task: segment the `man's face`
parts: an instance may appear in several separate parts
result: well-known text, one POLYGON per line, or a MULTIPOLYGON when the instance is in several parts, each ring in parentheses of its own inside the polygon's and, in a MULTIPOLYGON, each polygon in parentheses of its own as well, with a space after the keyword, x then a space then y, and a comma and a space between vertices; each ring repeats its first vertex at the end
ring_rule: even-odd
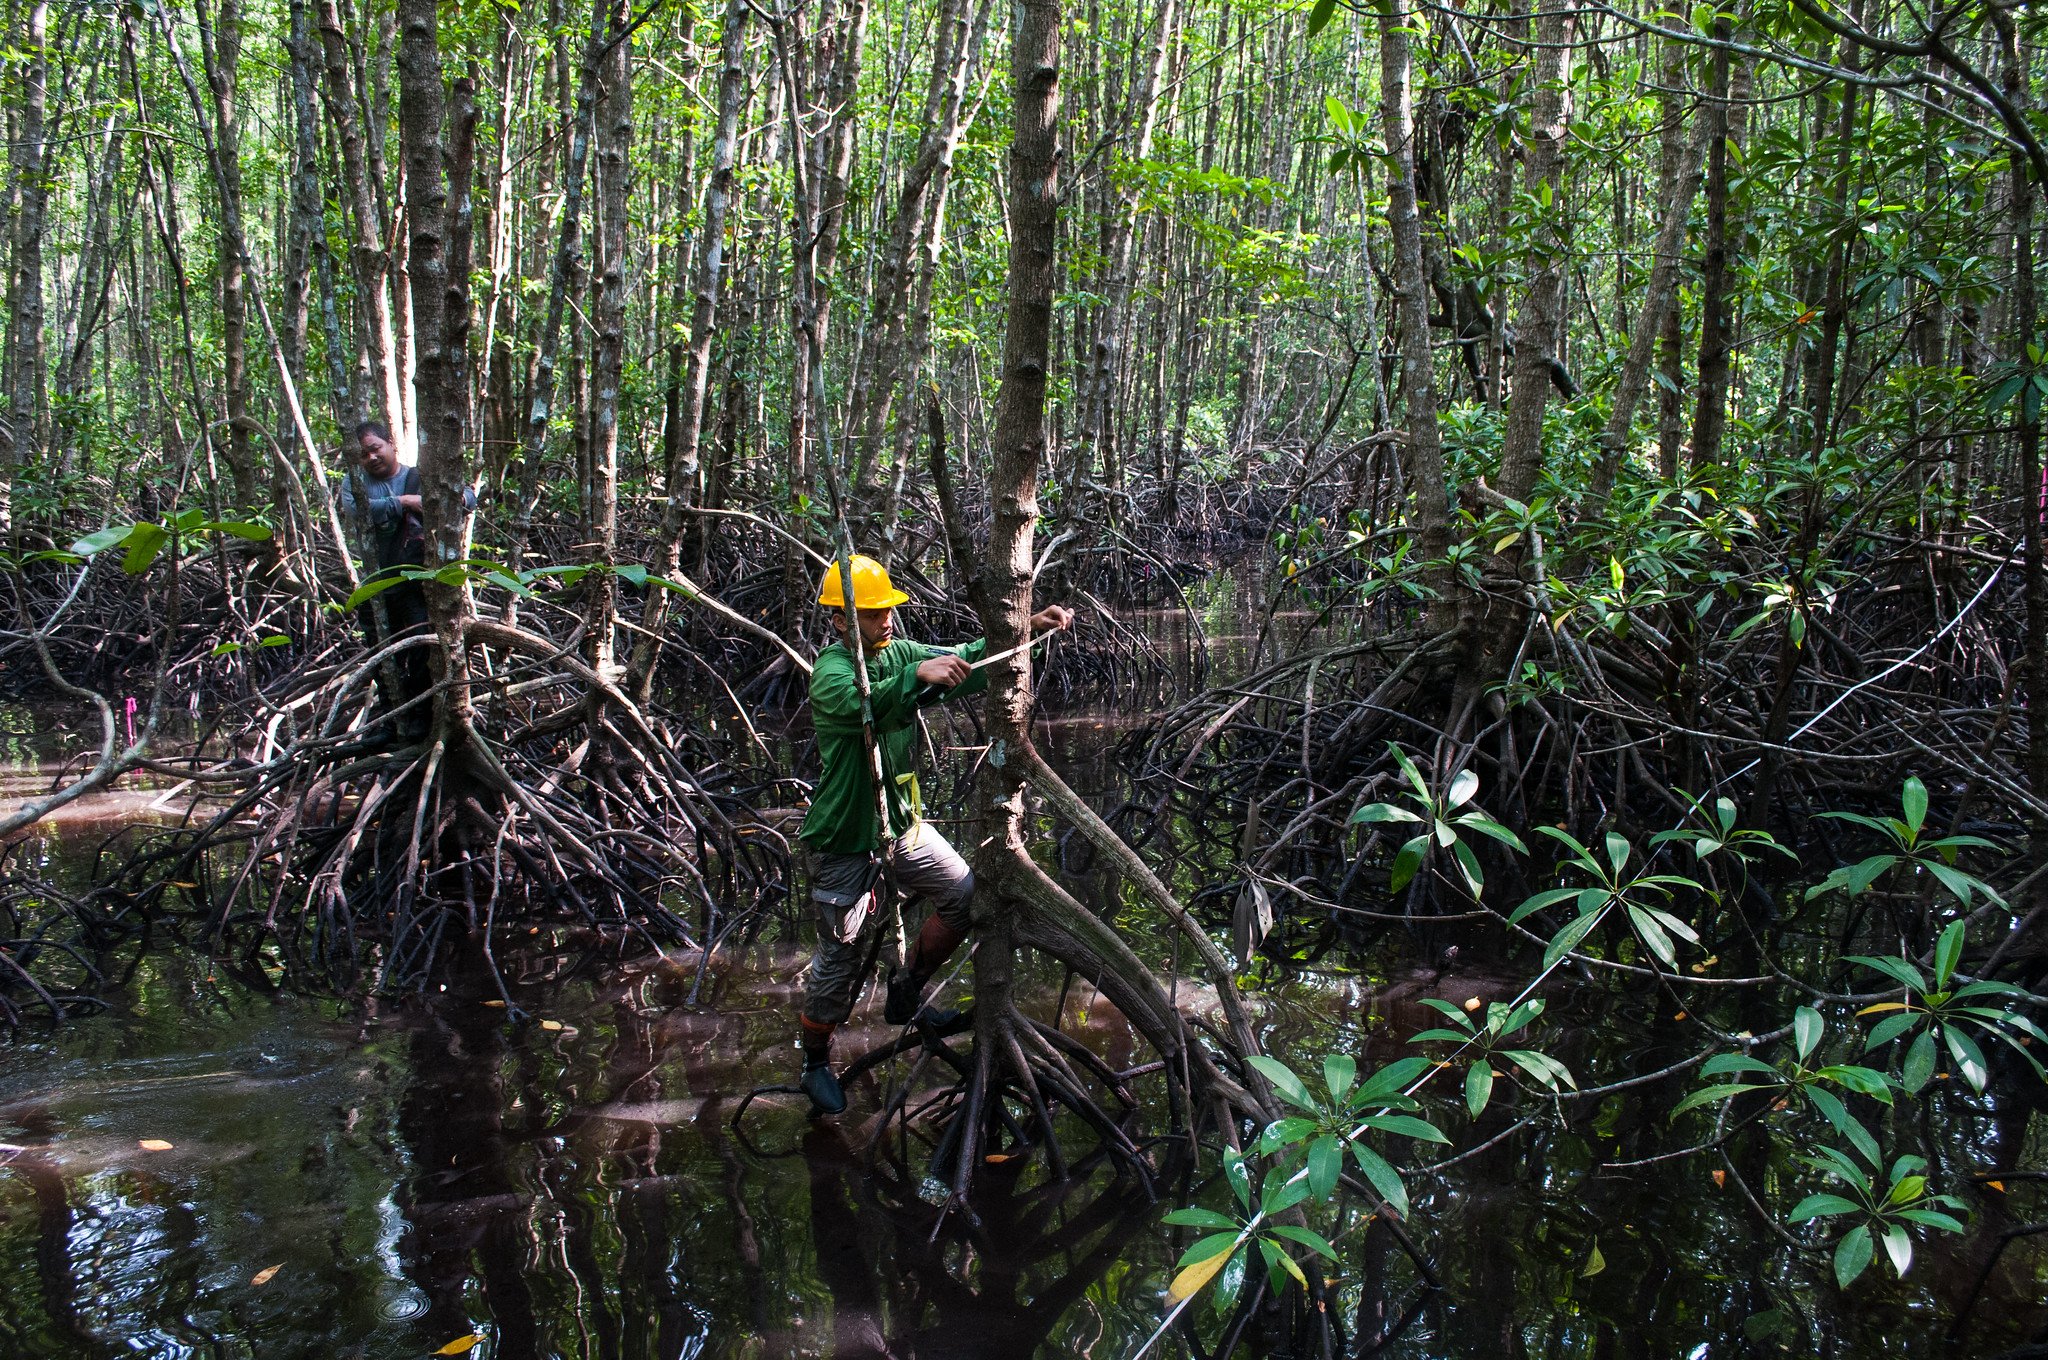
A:
MULTIPOLYGON (((863 648, 865 652, 874 652, 888 645, 893 636, 893 608, 857 609, 863 648)), ((834 626, 843 639, 845 632, 844 612, 836 609, 831 611, 834 626)))
POLYGON ((359 436, 360 458, 363 469, 370 476, 380 480, 388 478, 395 473, 398 467, 397 451, 391 442, 372 430, 365 430, 359 436))

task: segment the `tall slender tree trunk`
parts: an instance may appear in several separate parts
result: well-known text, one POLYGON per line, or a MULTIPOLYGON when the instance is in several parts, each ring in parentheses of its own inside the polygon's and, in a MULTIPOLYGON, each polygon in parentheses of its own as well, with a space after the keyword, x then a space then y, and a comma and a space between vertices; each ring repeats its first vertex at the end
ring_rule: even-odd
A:
MULTIPOLYGON (((681 572, 685 539, 697 501, 701 447, 709 383, 715 323, 727 269, 725 241, 738 155, 739 121, 748 97, 745 49, 748 0, 729 0, 722 23, 718 115, 700 230, 689 327, 666 477, 667 497, 658 534, 661 574, 671 580, 681 572)), ((643 702, 651 691, 668 605, 668 591, 648 590, 641 617, 642 633, 634 649, 632 682, 635 693, 643 702)))
MULTIPOLYGON (((1693 200, 1699 190, 1702 163, 1717 128, 1714 118, 1696 119, 1690 136, 1686 135, 1680 94, 1668 93, 1663 133, 1668 171, 1663 175, 1661 216, 1651 249, 1651 262, 1644 293, 1629 334, 1630 345, 1601 437, 1600 454, 1588 492, 1588 500, 1603 511, 1631 437, 1636 412, 1651 382, 1659 338, 1664 334, 1666 314, 1676 315, 1679 269, 1693 200)), ((1682 48, 1674 41, 1664 66, 1666 87, 1676 87, 1683 74, 1682 48)))
POLYGON ((225 455, 229 464, 237 508, 253 508, 259 500, 252 435, 262 432, 250 412, 250 379, 247 360, 249 315, 248 284, 248 244, 243 222, 243 195, 240 159, 241 125, 237 104, 243 24, 240 0, 221 0, 210 20, 204 0, 196 4, 203 66, 213 108, 211 161, 220 214, 219 279, 221 306, 224 409, 226 420, 225 455))
MULTIPOLYGON (((455 343, 468 332, 467 278, 450 274, 450 256, 467 257, 467 244, 451 247, 451 223, 467 220, 449 212, 448 161, 460 165, 473 158, 469 149, 445 145, 448 102, 439 61, 436 0, 399 0, 401 154, 405 172, 411 306, 417 350, 416 389, 419 458, 428 568, 453 563, 468 556, 466 399, 462 389, 463 364, 455 343)), ((429 611, 439 639, 440 690, 436 703, 436 733, 450 746, 467 742, 472 726, 465 630, 475 611, 468 586, 425 582, 429 611)))
POLYGON ((1532 495, 1542 461, 1542 426, 1551 384, 1551 366, 1561 332, 1568 246, 1567 215, 1562 171, 1566 130, 1570 115, 1570 45, 1577 23, 1577 6, 1567 2, 1539 14, 1535 28, 1538 47, 1533 73, 1535 94, 1524 168, 1524 191, 1543 207, 1527 256, 1525 272, 1531 282, 1517 321, 1510 394, 1506 414, 1501 465, 1495 489, 1502 495, 1526 504, 1532 495))
POLYGON ((628 207, 630 202, 632 114, 630 7, 626 0, 611 0, 606 39, 598 74, 600 97, 597 109, 597 219, 593 324, 590 480, 585 499, 591 510, 595 562, 602 568, 585 578, 589 657, 594 670, 607 677, 614 671, 616 594, 617 502, 620 398, 624 372, 628 207))
POLYGON ((14 470, 39 451, 47 400, 43 338, 44 314, 43 247, 47 221, 49 151, 46 141, 49 0, 26 0, 19 37, 22 52, 16 93, 18 112, 12 158, 18 196, 13 224, 11 271, 8 292, 9 321, 7 351, 9 380, 5 464, 0 466, 0 533, 11 533, 14 470))
POLYGON ((358 110, 362 102, 361 88, 337 0, 316 0, 319 32, 324 62, 324 91, 328 116, 341 155, 343 183, 351 232, 351 261, 372 371, 370 384, 382 403, 381 418, 391 425, 403 448, 412 436, 405 426, 406 397, 388 283, 392 263, 385 245, 388 222, 382 203, 380 171, 372 172, 372 143, 366 141, 358 110))
MULTIPOLYGON (((1750 66, 1746 59, 1736 60, 1726 47, 1716 48, 1713 62, 1715 107, 1709 120, 1711 140, 1707 172, 1707 221, 1701 285, 1701 323, 1697 394, 1689 462, 1695 469, 1720 463, 1727 418, 1733 339, 1731 255, 1736 224, 1731 222, 1731 150, 1739 147, 1746 123, 1746 101, 1750 66)), ((1717 21, 1716 33, 1726 40, 1731 31, 1725 19, 1717 21)), ((1845 94, 1853 104, 1853 87, 1844 87, 1845 94)))
MULTIPOLYGON (((1392 277, 1402 362, 1402 386, 1418 555, 1426 562, 1443 558, 1448 550, 1450 517, 1429 326, 1429 294, 1416 186, 1415 125, 1412 103, 1410 28, 1413 17, 1408 0, 1388 0, 1379 15, 1381 70, 1382 116, 1388 153, 1389 218, 1393 248, 1392 277)), ((1439 571, 1432 583, 1441 588, 1447 576, 1439 571)))
MULTIPOLYGON (((535 345, 532 387, 521 437, 519 479, 507 558, 508 569, 515 574, 522 569, 541 492, 541 465, 554 408, 556 377, 564 319, 569 293, 580 272, 582 204, 591 136, 596 115, 598 70, 610 9, 608 0, 597 0, 580 76, 574 114, 569 125, 559 237, 551 262, 548 300, 535 345)), ((516 616, 517 600, 513 596, 504 606, 504 622, 511 623, 516 616)))
MULTIPOLYGON (((1076 430, 1075 468, 1083 479, 1091 475, 1098 459, 1113 485, 1119 457, 1111 442, 1114 429, 1113 403, 1131 319, 1128 314, 1135 280, 1132 258, 1138 227, 1138 188, 1134 182, 1115 187, 1108 203, 1102 293, 1104 301, 1093 318, 1093 334, 1081 380, 1079 421, 1076 430)), ((1158 113, 1161 77, 1177 33, 1180 10, 1176 0, 1160 0, 1156 32, 1125 114, 1131 128, 1128 147, 1119 149, 1133 163, 1149 158, 1158 113)))

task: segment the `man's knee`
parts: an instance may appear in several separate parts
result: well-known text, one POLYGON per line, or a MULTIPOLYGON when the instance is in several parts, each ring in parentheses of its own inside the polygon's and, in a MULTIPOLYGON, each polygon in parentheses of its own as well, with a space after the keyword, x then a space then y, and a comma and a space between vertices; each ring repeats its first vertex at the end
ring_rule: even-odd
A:
POLYGON ((944 892, 934 895, 934 912, 948 926, 964 934, 971 931, 973 924, 971 910, 976 880, 971 869, 965 869, 963 873, 949 884, 944 892))

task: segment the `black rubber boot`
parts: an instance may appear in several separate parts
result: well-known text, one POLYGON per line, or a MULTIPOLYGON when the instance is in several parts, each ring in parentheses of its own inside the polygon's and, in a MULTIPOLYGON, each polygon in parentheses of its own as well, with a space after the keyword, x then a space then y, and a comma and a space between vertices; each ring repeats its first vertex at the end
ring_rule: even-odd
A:
POLYGON ((846 1110, 847 1102, 840 1082, 826 1062, 813 1064, 807 1061, 798 1084, 810 1101, 814 1115, 834 1116, 846 1110))

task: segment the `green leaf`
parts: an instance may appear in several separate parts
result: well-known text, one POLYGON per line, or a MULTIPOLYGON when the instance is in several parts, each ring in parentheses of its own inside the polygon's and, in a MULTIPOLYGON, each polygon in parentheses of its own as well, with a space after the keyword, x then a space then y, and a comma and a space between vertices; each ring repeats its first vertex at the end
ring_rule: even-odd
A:
POLYGON ((1356 1082, 1356 1060, 1348 1054, 1337 1053, 1326 1056, 1323 1063, 1325 1082, 1333 1103, 1341 1105, 1356 1082))
POLYGON ((1604 908, 1586 913, 1564 927, 1553 938, 1546 950, 1542 967, 1547 970, 1561 958, 1577 947, 1606 914, 1604 908))
POLYGON ((1507 919, 1509 924, 1515 924, 1534 912, 1562 901, 1578 896, 1581 890, 1573 888, 1557 888, 1539 892, 1530 897, 1514 910, 1507 919))
POLYGON ((1422 1119, 1407 1115, 1387 1114, 1362 1117, 1360 1123, 1365 1126, 1428 1142, 1447 1144, 1451 1141, 1447 1136, 1422 1119))
POLYGON ((362 583, 348 598, 343 607, 345 611, 352 611, 382 593, 402 583, 405 578, 394 574, 376 576, 362 583))
POLYGON ((1814 1051, 1823 1035, 1825 1028, 1824 1022, 1818 1012, 1811 1007, 1801 1006, 1795 1011, 1794 1026, 1797 1055, 1802 1062, 1814 1051))
POLYGON ((1264 1228, 1268 1234, 1301 1244, 1329 1259, 1336 1259, 1335 1247, 1323 1236, 1307 1228, 1291 1225, 1274 1224, 1264 1228))
POLYGON ((1911 1241, 1904 1227, 1896 1223, 1885 1226, 1882 1239, 1887 1253, 1897 1274, 1902 1278, 1910 1267, 1913 1251, 1911 1241))
POLYGON ((1695 1090, 1679 1101, 1672 1111, 1673 1118, 1691 1109, 1716 1101, 1728 1099, 1748 1091, 1768 1089, 1762 1085, 1738 1083, 1725 1083, 1695 1090))
POLYGON ((1164 1216, 1161 1222, 1176 1226, 1206 1227, 1226 1231, 1236 1231, 1239 1225, 1227 1216, 1214 1211, 1197 1207, 1191 1207, 1174 1211, 1164 1216))
POLYGON ((1959 919, 1950 923, 1942 932, 1938 939, 1934 953, 1934 990, 1945 989, 1960 962, 1965 943, 1966 926, 1963 920, 1959 919))
POLYGON ((1676 968, 1675 949, 1669 937, 1654 918, 1645 910, 1630 903, 1626 910, 1639 935, 1655 956, 1668 967, 1676 968))
POLYGON ((1788 1222, 1798 1223, 1819 1217, 1861 1213, 1862 1206, 1844 1197, 1829 1193, 1815 1193, 1806 1197, 1791 1212, 1788 1222))
POLYGON ((1399 1098, 1397 1094, 1429 1066, 1429 1059, 1418 1056, 1401 1059, 1377 1070, 1367 1078, 1353 1094, 1348 1102, 1353 1108, 1372 1103, 1386 1103, 1399 1098))
POLYGON ((1310 1145, 1307 1160, 1307 1183, 1310 1194, 1318 1201, 1327 1200, 1334 1192, 1342 1165, 1342 1149, 1338 1139, 1332 1135, 1323 1135, 1310 1145))
POLYGON ((1839 1287, 1845 1288, 1863 1273, 1870 1263, 1874 1251, 1869 1226, 1858 1226, 1850 1231, 1837 1246, 1833 1260, 1835 1276, 1839 1287))
POLYGON ((1398 851, 1391 869, 1389 887, 1390 893, 1399 893, 1412 881, 1422 864, 1427 851, 1430 837, 1426 832, 1406 842, 1398 851))
POLYGON ((1465 1093, 1469 1114, 1475 1119, 1483 1112, 1489 1102, 1495 1081, 1495 1075, 1487 1062, 1482 1059, 1472 1063, 1468 1070, 1465 1085, 1465 1093))
POLYGON ((1386 1200, 1400 1218, 1409 1217, 1409 1204, 1404 1185, 1392 1165, 1362 1142, 1352 1142, 1350 1146, 1353 1158, 1361 1173, 1381 1197, 1386 1200))
POLYGON ((1256 1146, 1257 1151, 1263 1155, 1270 1155, 1274 1152, 1299 1142, 1315 1133, 1319 1126, 1314 1120, 1300 1117, 1288 1117, 1269 1124, 1259 1137, 1256 1146))
POLYGON ((1246 1059, 1247 1063, 1265 1077, 1282 1097, 1299 1108, 1314 1112, 1318 1107, 1305 1085, 1295 1073, 1283 1063, 1264 1055, 1255 1055, 1246 1059))
POLYGON ((1183 1253, 1176 1265, 1176 1270, 1184 1270, 1189 1266, 1212 1258, 1228 1250, 1237 1242, 1239 1234, 1234 1224, 1227 1230, 1199 1239, 1183 1253))
POLYGON ((1943 1025, 1941 1029, 1944 1041, 1957 1066, 1972 1089, 1981 1094, 1988 1083, 1988 1068, 1981 1050, 1975 1042, 1954 1025, 1943 1025))
POLYGON ((1902 808, 1907 829, 1916 836, 1923 824, 1928 806, 1928 794, 1924 784, 1916 775, 1905 779, 1902 794, 1902 808))
POLYGON ((77 540, 69 550, 80 557, 89 557, 126 539, 135 526, 122 525, 104 528, 77 540))
POLYGON ((1352 824, 1373 824, 1389 822, 1415 823, 1422 820, 1419 814, 1392 804, 1384 803, 1374 803, 1363 806, 1353 813, 1350 819, 1352 824))
POLYGON ((1225 1174, 1234 1195, 1241 1207, 1248 1213, 1251 1208, 1251 1197, 1249 1171, 1241 1154, 1233 1148, 1226 1147, 1223 1156, 1225 1174))
POLYGON ((1469 801, 1479 788, 1480 780, 1476 772, 1468 769, 1457 772, 1453 778, 1446 796, 1446 808, 1455 809, 1469 801))
POLYGON ((1840 1099, 1831 1092, 1810 1085, 1800 1089, 1807 1099, 1856 1149, 1869 1162, 1876 1165, 1881 1157, 1881 1151, 1874 1137, 1850 1114, 1840 1099))
POLYGON ((145 522, 136 525, 128 535, 126 552, 122 565, 123 571, 130 575, 140 575, 152 565, 169 539, 169 532, 156 523, 145 522))
POLYGON ((1901 958, 1886 956, 1846 956, 1846 961, 1886 974, 1910 990, 1923 992, 1929 989, 1924 977, 1915 967, 1901 958))
POLYGON ((1307 23, 1307 36, 1312 39, 1327 26, 1334 14, 1337 0, 1317 0, 1310 12, 1307 23))
POLYGON ((1916 1094, 1926 1086, 1932 1075, 1936 1056, 1934 1036, 1931 1029, 1922 1031, 1910 1046, 1902 1066, 1901 1085, 1909 1094, 1916 1094))
POLYGON ((194 526, 196 531, 225 533, 247 541, 267 541, 273 537, 270 527, 258 523, 238 521, 205 521, 194 526))
POLYGON ((289 645, 293 639, 287 635, 275 634, 260 639, 256 646, 265 648, 289 645))

